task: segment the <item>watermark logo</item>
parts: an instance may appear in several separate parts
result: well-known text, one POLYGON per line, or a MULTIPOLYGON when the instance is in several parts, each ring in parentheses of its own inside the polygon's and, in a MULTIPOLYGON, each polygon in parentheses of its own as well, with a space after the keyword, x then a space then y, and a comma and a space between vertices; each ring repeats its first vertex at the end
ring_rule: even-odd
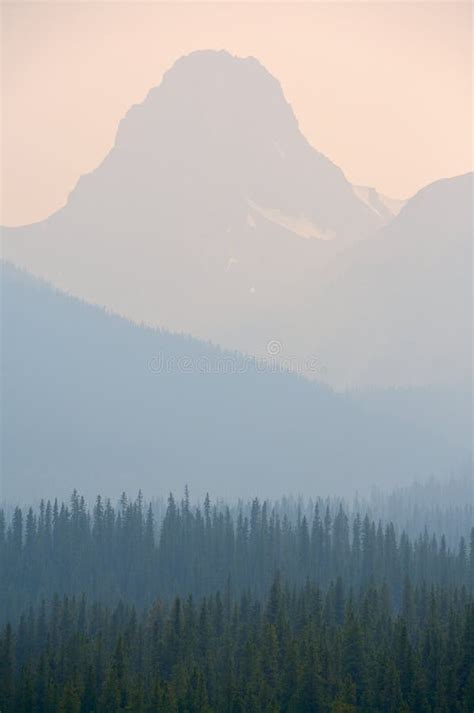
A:
POLYGON ((273 357, 277 357, 281 355, 283 350, 282 345, 279 341, 275 340, 271 340, 267 343, 266 350, 269 356, 273 357))
POLYGON ((303 359, 285 356, 283 346, 279 340, 268 340, 263 358, 235 353, 218 354, 212 356, 204 355, 182 355, 178 357, 159 352, 148 360, 148 369, 153 373, 159 374, 163 373, 168 374, 174 373, 187 374, 195 373, 208 374, 239 374, 251 371, 261 373, 293 373, 308 377, 323 376, 328 370, 318 357, 311 355, 303 359))

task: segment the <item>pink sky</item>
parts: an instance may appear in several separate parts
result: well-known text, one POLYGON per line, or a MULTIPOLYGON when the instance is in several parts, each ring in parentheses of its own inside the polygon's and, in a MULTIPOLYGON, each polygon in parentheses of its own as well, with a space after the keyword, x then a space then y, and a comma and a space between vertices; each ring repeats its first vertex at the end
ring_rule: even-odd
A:
POLYGON ((2 69, 2 140, 3 224, 16 225, 42 219, 62 205, 81 174, 93 170, 113 144, 118 122, 132 104, 142 101, 149 89, 160 82, 163 73, 180 56, 195 49, 224 48, 239 56, 254 55, 278 78, 308 140, 341 167, 352 182, 372 186, 392 197, 407 197, 432 180, 472 170, 472 29, 471 4, 450 2, 346 3, 124 3, 109 2, 9 2, 2 5, 3 64, 2 69))

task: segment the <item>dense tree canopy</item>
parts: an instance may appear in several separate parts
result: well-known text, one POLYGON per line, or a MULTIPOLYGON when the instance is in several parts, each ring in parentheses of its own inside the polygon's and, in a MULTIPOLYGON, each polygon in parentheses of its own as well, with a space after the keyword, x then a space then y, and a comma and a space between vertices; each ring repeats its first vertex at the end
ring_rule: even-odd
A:
POLYGON ((1 617, 0 656, 0 712, 7 713, 386 713, 471 713, 474 703, 474 528, 467 542, 463 536, 453 549, 443 537, 426 531, 414 539, 394 526, 322 501, 295 509, 255 501, 247 506, 212 505, 208 497, 200 506, 191 506, 187 491, 181 502, 170 496, 163 518, 139 496, 132 502, 124 495, 117 507, 99 497, 91 510, 76 492, 67 505, 47 502, 34 509, 16 509, 0 516, 1 617))
POLYGON ((226 589, 196 603, 192 597, 176 599, 168 605, 158 600, 143 613, 122 602, 112 609, 87 602, 85 597, 57 599, 22 617, 14 634, 8 624, 1 637, 0 708, 4 713, 70 713, 210 713, 219 711, 233 713, 354 713, 358 711, 366 713, 471 713, 474 703, 474 602, 464 589, 447 593, 444 589, 406 586, 401 612, 395 615, 386 586, 370 587, 358 597, 338 579, 324 594, 313 584, 290 588, 277 574, 265 599, 244 594, 236 600, 226 589))
POLYGON ((69 504, 41 503, 38 511, 15 508, 7 526, 4 514, 0 513, 0 566, 3 582, 0 593, 0 616, 14 620, 30 605, 37 606, 43 598, 82 593, 95 600, 114 606, 121 598, 139 607, 149 606, 157 596, 167 599, 191 594, 197 599, 229 586, 237 594, 247 590, 259 596, 266 595, 276 570, 293 586, 302 586, 309 578, 324 590, 339 577, 356 592, 374 583, 385 583, 395 607, 400 605, 406 577, 416 586, 471 587, 473 578, 474 540, 462 537, 455 549, 448 547, 444 537, 425 532, 414 540, 403 532, 398 535, 392 522, 375 522, 367 516, 348 515, 341 504, 336 508, 317 502, 311 515, 299 513, 292 519, 287 513, 255 500, 246 508, 230 508, 225 505, 212 505, 207 497, 201 506, 191 507, 187 493, 179 503, 170 495, 165 516, 157 528, 152 506, 145 506, 141 495, 133 502, 124 495, 116 508, 99 496, 91 512, 79 495, 74 493, 69 504))

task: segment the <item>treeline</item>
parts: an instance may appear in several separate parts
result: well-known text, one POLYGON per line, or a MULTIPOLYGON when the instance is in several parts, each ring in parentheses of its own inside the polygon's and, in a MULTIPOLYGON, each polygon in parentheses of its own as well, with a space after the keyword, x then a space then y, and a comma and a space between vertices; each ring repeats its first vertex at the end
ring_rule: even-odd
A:
POLYGON ((16 508, 8 521, 0 511, 0 618, 14 622, 26 609, 54 596, 85 594, 91 599, 112 606, 122 599, 139 608, 148 607, 157 596, 165 600, 191 594, 196 600, 227 587, 235 596, 247 590, 259 598, 266 595, 277 570, 291 586, 301 587, 308 581, 317 583, 323 592, 340 576, 345 586, 357 593, 373 585, 384 583, 396 610, 401 606, 403 588, 408 578, 414 586, 436 586, 448 590, 474 588, 474 527, 467 543, 463 537, 455 548, 448 547, 444 537, 425 533, 415 539, 396 533, 394 525, 348 515, 342 506, 335 512, 316 504, 311 518, 299 514, 294 522, 276 509, 255 500, 246 512, 211 504, 208 497, 201 506, 191 507, 187 493, 180 503, 170 496, 165 516, 157 529, 152 506, 145 507, 141 496, 130 502, 124 495, 117 507, 99 497, 91 511, 78 494, 74 493, 69 504, 42 503, 37 511, 16 508))
POLYGON ((474 481, 472 463, 447 479, 440 480, 435 478, 419 483, 414 483, 409 486, 400 487, 389 493, 374 489, 368 499, 360 500, 353 505, 355 509, 386 521, 393 521, 397 528, 405 531, 410 537, 415 537, 426 528, 429 532, 443 533, 449 545, 457 544, 462 536, 468 537, 474 518, 474 481))
MULTIPOLYGON (((285 515, 292 525, 304 516, 311 525, 317 505, 320 513, 328 509, 333 519, 341 505, 348 517, 350 526, 357 515, 363 519, 367 515, 373 521, 392 522, 398 535, 404 531, 411 539, 415 539, 426 530, 430 533, 443 534, 448 545, 456 549, 462 536, 468 541, 474 520, 474 483, 472 467, 467 467, 446 479, 440 480, 432 477, 425 481, 413 483, 409 486, 399 487, 390 492, 374 488, 364 497, 358 494, 351 498, 334 497, 306 497, 289 495, 267 501, 267 509, 273 510, 282 520, 285 515)), ((232 518, 237 519, 239 512, 250 518, 252 500, 241 500, 229 503, 218 499, 216 506, 224 511, 228 506, 232 518)), ((155 497, 151 502, 155 521, 159 528, 166 513, 167 505, 167 498, 155 497)))
POLYGON ((50 607, 43 605, 22 618, 15 631, 8 624, 0 636, 0 710, 4 713, 381 713, 471 713, 474 707, 474 602, 464 589, 448 592, 444 589, 405 585, 400 614, 394 614, 387 586, 370 587, 358 597, 338 579, 325 592, 309 583, 298 589, 285 585, 277 574, 265 600, 246 593, 236 600, 228 590, 206 597, 198 605, 192 598, 176 599, 169 606, 159 601, 142 613, 122 603, 112 609, 87 602, 85 597, 54 599, 50 607))

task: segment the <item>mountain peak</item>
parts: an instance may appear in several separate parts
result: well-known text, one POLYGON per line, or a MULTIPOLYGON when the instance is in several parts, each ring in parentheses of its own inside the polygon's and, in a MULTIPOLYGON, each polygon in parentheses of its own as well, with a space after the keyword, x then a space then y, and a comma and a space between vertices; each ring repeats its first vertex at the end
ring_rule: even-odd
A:
MULTIPOLYGON (((157 130, 162 127, 169 131, 171 122, 180 132, 175 136, 187 145, 193 141, 219 140, 220 149, 231 149, 239 143, 239 153, 245 143, 254 150, 256 141, 262 141, 267 136, 275 141, 285 135, 305 141, 298 129, 298 123, 291 107, 285 98, 280 84, 257 59, 236 57, 225 51, 200 50, 178 59, 164 75, 161 83, 149 92, 143 103, 133 106, 121 123, 116 143, 137 139, 136 134, 146 131, 146 139, 150 140, 152 131, 159 138, 157 130)), ((179 151, 178 142, 172 142, 173 151, 179 151)))
POLYGON ((63 209, 39 225, 4 235, 4 257, 70 292, 136 320, 185 332, 260 356, 275 333, 270 321, 284 325, 293 323, 293 305, 303 304, 314 290, 315 274, 345 246, 364 238, 382 224, 381 216, 357 197, 341 170, 307 142, 277 80, 254 58, 240 59, 225 52, 201 51, 179 59, 140 105, 134 106, 122 120, 114 147, 96 170, 81 179, 63 209))
POLYGON ((114 211, 128 210, 120 218, 121 225, 130 223, 130 204, 148 218, 148 225, 154 221, 152 213, 161 210, 179 212, 178 219, 181 225, 183 209, 198 222, 198 212, 216 215, 215 205, 227 206, 227 214, 218 220, 220 229, 225 229, 230 220, 246 221, 248 200, 263 208, 287 216, 289 224, 302 219, 312 224, 317 234, 334 235, 341 244, 363 237, 381 224, 380 216, 362 202, 355 194, 340 168, 309 145, 299 128, 295 115, 278 82, 256 58, 238 58, 225 51, 206 51, 192 53, 176 61, 158 86, 152 89, 142 103, 131 108, 120 124, 115 145, 100 167, 82 180, 70 198, 71 207, 78 211, 81 220, 89 208, 114 211))
POLYGON ((231 66, 239 70, 237 71, 256 71, 275 82, 279 86, 278 82, 257 58, 253 56, 242 57, 231 53, 227 50, 198 49, 191 52, 178 58, 171 67, 164 75, 163 81, 166 81, 169 76, 173 74, 181 71, 185 72, 197 70, 201 72, 216 71, 222 70, 227 71, 231 66))
POLYGON ((266 86, 268 90, 272 90, 284 100, 284 96, 279 82, 264 66, 258 59, 252 56, 244 57, 233 55, 225 50, 197 50, 179 58, 164 75, 161 85, 165 86, 170 83, 186 82, 186 90, 189 89, 188 81, 197 82, 199 86, 210 85, 213 90, 221 90, 228 87, 235 90, 235 85, 240 81, 244 90, 248 92, 252 84, 257 84, 261 87, 266 86))

